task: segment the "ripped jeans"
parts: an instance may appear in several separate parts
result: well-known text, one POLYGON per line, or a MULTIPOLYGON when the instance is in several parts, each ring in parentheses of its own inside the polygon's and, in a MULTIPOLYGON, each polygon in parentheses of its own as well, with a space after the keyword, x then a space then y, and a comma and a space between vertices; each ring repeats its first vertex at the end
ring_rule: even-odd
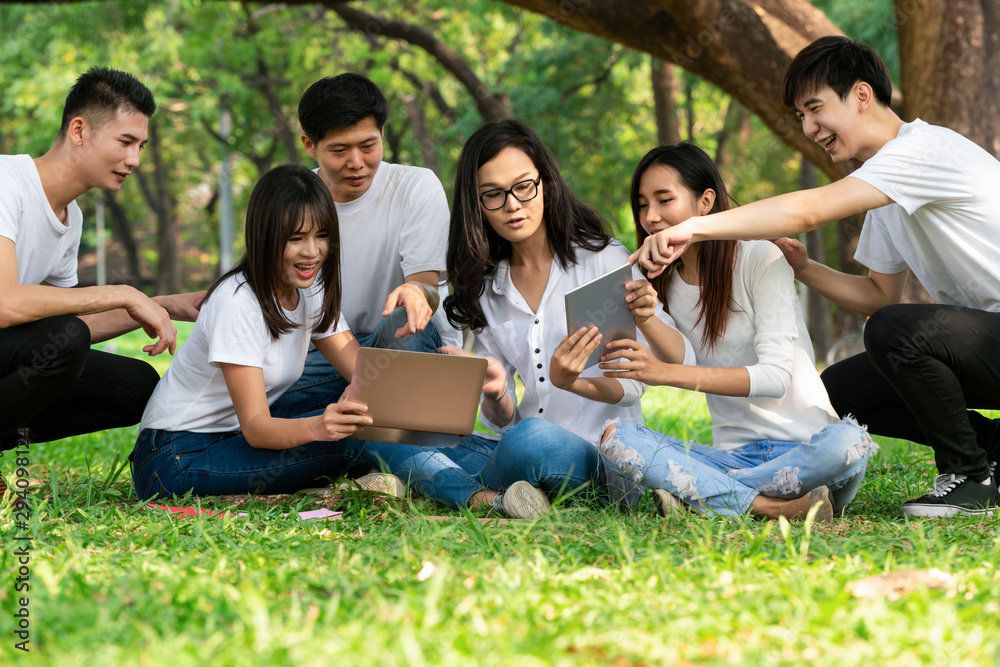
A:
POLYGON ((599 445, 600 451, 626 475, 647 487, 664 489, 699 512, 729 515, 746 513, 756 495, 785 499, 797 498, 820 486, 828 486, 834 510, 839 512, 852 501, 864 477, 868 459, 879 449, 864 429, 849 418, 842 423, 828 425, 804 443, 761 440, 727 451, 670 437, 631 421, 617 422, 614 432, 599 445))

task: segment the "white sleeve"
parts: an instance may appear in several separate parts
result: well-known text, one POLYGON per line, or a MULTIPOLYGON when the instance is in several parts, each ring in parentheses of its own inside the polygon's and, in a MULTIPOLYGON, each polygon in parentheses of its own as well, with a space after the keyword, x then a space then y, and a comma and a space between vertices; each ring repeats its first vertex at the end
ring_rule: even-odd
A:
POLYGON ((638 403, 648 387, 648 385, 637 380, 616 378, 623 389, 623 396, 615 405, 622 407, 628 407, 638 403))
POLYGON ((413 185, 415 191, 412 206, 408 212, 400 234, 400 265, 404 276, 426 271, 438 271, 444 274, 446 267, 446 249, 448 236, 449 214, 447 199, 441 183, 430 170, 421 169, 421 175, 413 185))
MULTIPOLYGON (((477 355, 493 357, 501 361, 505 369, 507 380, 506 391, 514 401, 516 411, 516 384, 514 380, 514 367, 509 365, 496 344, 489 327, 485 327, 480 333, 475 334, 475 351, 477 355)), ((502 432, 504 428, 493 423, 487 419, 484 412, 480 410, 480 421, 487 428, 497 433, 502 432)), ((484 397, 481 397, 481 403, 484 397)))
POLYGON ((906 225, 902 219, 902 208, 895 203, 868 212, 863 225, 854 257, 857 261, 871 270, 885 274, 896 274, 909 268, 906 261, 896 248, 890 227, 900 230, 906 225))
MULTIPOLYGON (((779 250, 771 244, 769 249, 761 244, 753 244, 764 251, 747 258, 741 263, 741 274, 735 277, 743 280, 753 303, 754 347, 758 363, 747 367, 750 377, 750 397, 783 397, 790 383, 792 375, 795 341, 798 337, 798 326, 796 314, 797 295, 795 290, 792 270, 779 250)), ((750 249, 752 244, 744 244, 744 249, 750 249)))
POLYGON ((0 189, 0 236, 7 238, 18 244, 18 222, 22 213, 23 203, 22 193, 18 187, 12 187, 11 183, 19 183, 19 179, 7 169, 0 169, 0 177, 5 186, 0 189))
POLYGON ((261 310, 248 285, 243 284, 235 294, 218 292, 214 293, 199 316, 199 321, 205 320, 208 343, 208 363, 216 367, 224 363, 263 368, 266 343, 270 337, 261 310))

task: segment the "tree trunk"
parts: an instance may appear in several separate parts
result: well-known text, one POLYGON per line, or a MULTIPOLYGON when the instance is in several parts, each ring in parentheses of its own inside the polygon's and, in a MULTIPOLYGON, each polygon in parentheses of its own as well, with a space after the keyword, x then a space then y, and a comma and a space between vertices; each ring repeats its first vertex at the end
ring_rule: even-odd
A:
MULTIPOLYGON (((807 327, 810 334, 816 359, 823 359, 832 342, 832 321, 831 304, 827 299, 812 291, 807 291, 804 305, 807 327)), ((820 227, 805 233, 805 243, 809 258, 823 264, 827 264, 824 243, 824 228, 820 227)), ((799 184, 800 189, 808 189, 817 187, 818 183, 815 165, 808 160, 802 159, 799 184)))
POLYGON ((423 109, 420 98, 415 94, 411 94, 403 98, 410 127, 413 131, 414 138, 418 144, 425 167, 430 168, 440 179, 440 170, 435 151, 435 143, 428 130, 423 109))
POLYGON ((918 117, 929 123, 946 126, 965 136, 996 156, 1000 156, 1000 75, 1000 3, 995 0, 953 0, 947 3, 922 0, 896 0, 895 5, 901 64, 901 83, 906 95, 903 106, 903 118, 908 121, 918 117))
POLYGON ((680 140, 680 135, 677 114, 677 96, 679 81, 674 65, 652 56, 651 61, 651 79, 659 145, 666 145, 677 144, 680 140))
POLYGON ((717 168, 721 171, 727 166, 733 157, 729 148, 729 139, 733 131, 736 131, 741 140, 736 150, 737 153, 742 150, 746 140, 743 134, 745 125, 744 120, 749 115, 735 99, 730 98, 726 110, 722 127, 716 136, 716 153, 714 161, 717 168))
POLYGON ((174 203, 168 185, 167 169, 163 160, 158 128, 158 116, 154 116, 149 122, 149 147, 146 154, 151 153, 153 168, 153 183, 140 171, 136 172, 141 188, 157 220, 157 234, 158 262, 154 285, 157 294, 180 293, 180 278, 177 236, 178 232, 173 213, 174 203))
POLYGON ((132 233, 127 215, 124 209, 112 193, 106 191, 102 193, 104 201, 110 212, 112 234, 122 245, 125 250, 131 278, 122 281, 137 287, 141 286, 142 280, 138 250, 138 246, 132 233))

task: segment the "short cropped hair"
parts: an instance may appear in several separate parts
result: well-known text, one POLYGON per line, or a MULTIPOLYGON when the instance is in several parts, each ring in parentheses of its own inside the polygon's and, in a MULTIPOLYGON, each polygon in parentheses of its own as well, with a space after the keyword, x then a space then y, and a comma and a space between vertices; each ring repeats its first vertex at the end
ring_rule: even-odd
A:
POLYGON ((86 118, 92 128, 97 128, 113 119, 119 110, 141 113, 148 118, 155 113, 156 105, 153 95, 147 87, 130 74, 105 67, 93 67, 78 78, 68 94, 64 106, 59 134, 61 137, 65 134, 72 119, 79 116, 86 118))
POLYGON ((843 100, 857 81, 866 82, 871 86, 878 102, 887 107, 891 105, 892 85, 886 65, 871 47, 858 41, 854 41, 842 36, 826 36, 816 40, 799 52, 787 68, 783 81, 782 104, 789 109, 794 108, 796 98, 828 86, 843 100))
POLYGON ((373 117, 377 127, 380 131, 384 128, 388 115, 388 103, 380 88, 365 76, 354 73, 347 73, 332 77, 327 77, 313 83, 302 96, 298 108, 299 121, 303 131, 312 142, 318 143, 332 130, 337 130, 355 125, 368 117, 373 117))

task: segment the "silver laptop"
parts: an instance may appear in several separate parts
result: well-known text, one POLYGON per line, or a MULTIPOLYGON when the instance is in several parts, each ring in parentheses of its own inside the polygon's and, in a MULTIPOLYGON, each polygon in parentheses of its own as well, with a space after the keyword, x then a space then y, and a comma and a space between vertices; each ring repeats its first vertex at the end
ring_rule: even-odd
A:
POLYGON ((622 339, 636 340, 636 327, 632 313, 625 301, 628 292, 623 285, 633 279, 632 269, 631 265, 626 264, 611 271, 564 294, 568 334, 572 335, 575 331, 584 326, 596 325, 603 337, 598 347, 589 357, 586 366, 588 368, 598 363, 601 357, 608 352, 606 344, 612 341, 622 339))
POLYGON ((433 447, 455 447, 474 430, 487 364, 485 358, 371 348, 361 348, 358 353, 352 382, 348 391, 349 397, 366 403, 373 424, 362 429, 353 436, 364 440, 433 447))

